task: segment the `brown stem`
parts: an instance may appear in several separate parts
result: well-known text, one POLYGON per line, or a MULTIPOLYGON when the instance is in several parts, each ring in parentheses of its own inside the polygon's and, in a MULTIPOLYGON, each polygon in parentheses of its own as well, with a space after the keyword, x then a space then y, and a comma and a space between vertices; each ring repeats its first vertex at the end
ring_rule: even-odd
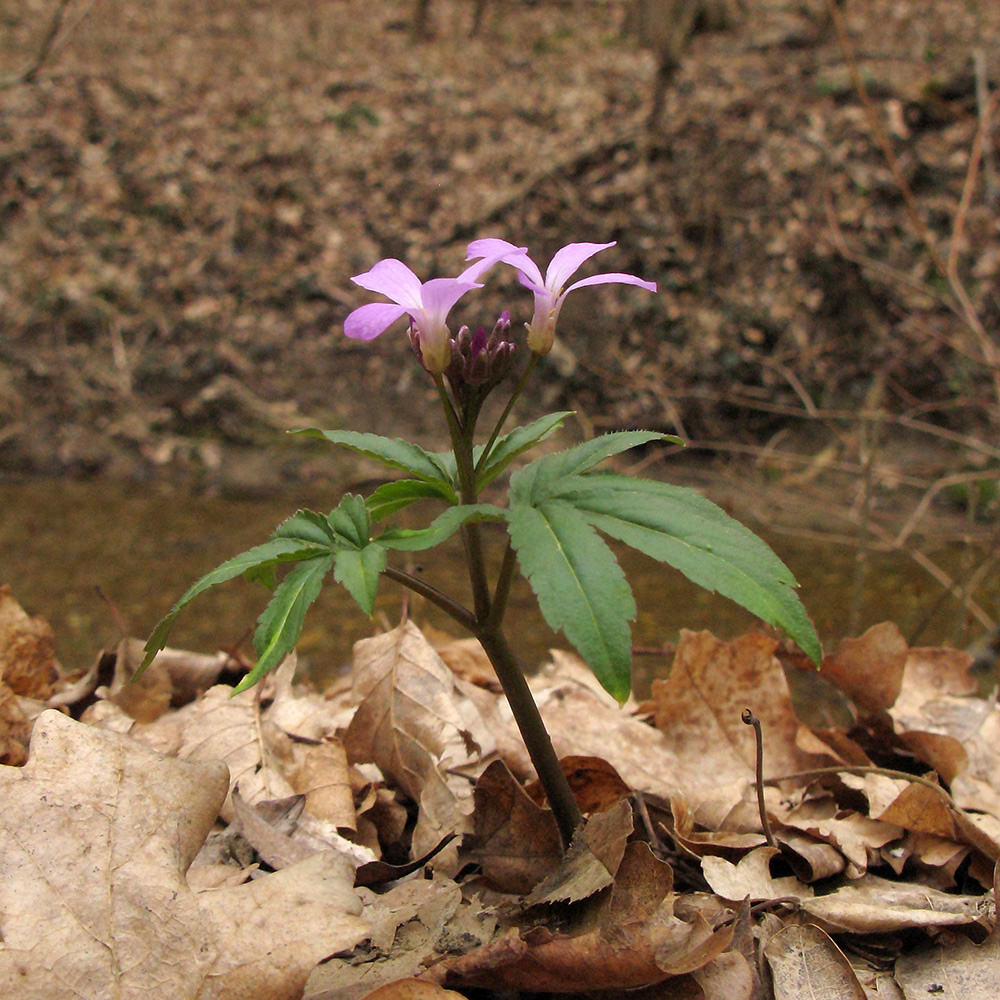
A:
POLYGON ((396 581, 435 604, 444 611, 457 622, 470 631, 475 631, 476 625, 475 617, 470 611, 430 584, 404 571, 387 565, 383 572, 385 576, 396 581))
POLYGON ((764 798, 762 730, 760 721, 748 707, 741 713, 741 719, 745 724, 753 726, 755 734, 756 754, 756 790, 759 814, 764 834, 768 845, 773 848, 778 847, 772 833, 766 811, 764 798))
POLYGON ((558 826, 564 848, 569 846, 576 830, 583 822, 582 815, 568 783, 523 672, 503 633, 498 630, 476 634, 495 669, 558 826))

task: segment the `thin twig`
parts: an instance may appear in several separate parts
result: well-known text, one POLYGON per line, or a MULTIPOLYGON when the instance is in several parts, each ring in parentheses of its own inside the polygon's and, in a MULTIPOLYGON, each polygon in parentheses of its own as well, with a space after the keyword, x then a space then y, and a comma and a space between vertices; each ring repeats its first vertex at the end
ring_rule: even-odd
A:
POLYGON ((741 713, 741 719, 745 724, 753 726, 755 735, 756 753, 756 778, 755 782, 758 807, 761 824, 766 841, 770 847, 777 848, 777 844, 772 833, 767 815, 764 796, 763 761, 763 747, 761 722, 748 707, 741 713))

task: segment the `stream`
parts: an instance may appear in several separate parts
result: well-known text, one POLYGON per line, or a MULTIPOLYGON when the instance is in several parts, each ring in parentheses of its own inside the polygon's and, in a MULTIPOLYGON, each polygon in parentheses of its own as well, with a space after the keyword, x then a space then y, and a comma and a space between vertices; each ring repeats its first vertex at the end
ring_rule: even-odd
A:
MULTIPOLYGON (((293 493, 274 499, 238 499, 191 495, 154 484, 40 479, 0 484, 0 577, 27 612, 44 617, 55 631, 58 656, 66 670, 88 666, 102 649, 116 644, 122 628, 143 638, 193 581, 226 559, 266 539, 276 525, 300 506, 327 510, 338 498, 293 493)), ((674 571, 629 550, 616 548, 636 595, 639 613, 633 628, 633 643, 646 648, 674 641, 680 628, 707 629, 725 639, 751 628, 754 618, 730 602, 696 588, 674 571)), ((847 634, 855 588, 856 551, 851 547, 761 532, 799 579, 802 598, 825 645, 847 634)), ((196 600, 177 620, 169 645, 207 652, 237 646, 251 653, 250 635, 268 594, 259 586, 237 579, 196 600)), ((894 620, 908 637, 930 614, 941 588, 903 553, 875 554, 859 606, 860 629, 885 620, 894 620)), ((298 649, 301 660, 317 680, 337 674, 349 664, 353 642, 372 634, 373 626, 339 586, 330 584, 308 614, 298 649)), ((508 611, 509 632, 527 665, 542 663, 549 647, 567 645, 544 625, 527 584, 519 578, 508 611)), ((468 599, 460 543, 417 556, 409 566, 446 591, 468 599)), ((950 600, 933 613, 919 636, 920 644, 949 643, 964 646, 979 638, 983 630, 950 600)), ((375 614, 384 625, 395 625, 401 613, 401 588, 383 580, 375 614)), ((408 612, 414 620, 459 634, 456 625, 434 607, 411 595, 408 612)), ((652 678, 669 670, 669 659, 653 655, 636 657, 637 691, 645 690, 652 678)), ((960 571, 961 548, 934 553, 936 561, 960 571)), ((487 542, 497 561, 501 550, 501 526, 488 525, 487 542)), ((1000 585, 995 584, 986 606, 995 609, 1000 601, 1000 585)))

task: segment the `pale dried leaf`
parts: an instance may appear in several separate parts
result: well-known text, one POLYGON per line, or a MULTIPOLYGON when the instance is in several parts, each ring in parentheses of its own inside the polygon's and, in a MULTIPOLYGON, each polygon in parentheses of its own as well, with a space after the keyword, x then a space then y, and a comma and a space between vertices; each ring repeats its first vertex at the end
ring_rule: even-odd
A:
POLYGON ((215 818, 228 786, 225 766, 219 762, 193 763, 162 757, 127 737, 79 724, 54 711, 47 711, 36 721, 31 757, 24 768, 0 768, 4 805, 0 843, 0 912, 5 915, 0 948, 0 994, 24 1000, 51 1000, 70 991, 81 998, 141 998, 162 995, 164 981, 170 982, 170 1000, 234 1000, 248 995, 275 1000, 298 997, 312 966, 324 956, 351 947, 367 933, 349 864, 329 852, 292 869, 240 886, 196 894, 186 885, 185 874, 215 818))
POLYGON ((727 900, 737 902, 747 897, 752 901, 767 900, 788 897, 803 899, 813 896, 813 889, 793 876, 773 877, 769 867, 771 860, 781 853, 777 848, 766 846, 751 851, 735 865, 720 857, 709 856, 702 859, 702 871, 712 890, 727 900))
POLYGON ((693 789, 719 786, 741 779, 753 779, 756 761, 754 731, 741 720, 742 711, 748 706, 760 720, 763 729, 765 778, 778 776, 812 767, 815 759, 795 746, 799 725, 792 708, 784 673, 774 654, 776 640, 759 634, 749 634, 730 642, 722 642, 707 632, 682 632, 670 678, 653 683, 657 727, 681 762, 681 787, 689 796, 693 789))
POLYGON ((526 900, 527 905, 581 900, 612 885, 623 856, 627 839, 633 829, 632 811, 629 802, 622 800, 606 812, 594 814, 577 832, 559 867, 535 887, 526 900))
POLYGON ((826 895, 803 900, 802 909, 832 932, 871 933, 887 933, 909 928, 940 928, 977 923, 984 919, 989 903, 983 896, 965 896, 942 892, 926 886, 894 882, 871 875, 867 875, 826 895))
POLYGON ((332 738, 317 745, 295 743, 292 748, 292 759, 289 779, 294 791, 305 796, 305 808, 312 816, 329 822, 342 829, 356 830, 356 821, 353 790, 351 784, 346 752, 341 742, 332 738))
POLYGON ((720 955, 704 967, 693 972, 692 976, 702 989, 705 1000, 752 1000, 754 989, 754 978, 752 969, 746 958, 738 952, 727 952, 720 955))
MULTIPOLYGON (((413 839, 413 854, 426 853, 448 833, 468 831, 473 789, 463 778, 447 774, 448 769, 477 763, 493 739, 471 702, 458 699, 453 675, 413 623, 408 622, 388 633, 356 643, 354 693, 359 703, 343 741, 351 762, 374 761, 385 775, 421 806, 413 839)), ((458 861, 450 848, 447 857, 438 858, 438 865, 454 866, 458 861)))
POLYGON ((772 972, 775 1000, 866 1000, 865 992, 847 959, 826 933, 818 927, 809 924, 787 926, 772 936, 763 951, 772 972))

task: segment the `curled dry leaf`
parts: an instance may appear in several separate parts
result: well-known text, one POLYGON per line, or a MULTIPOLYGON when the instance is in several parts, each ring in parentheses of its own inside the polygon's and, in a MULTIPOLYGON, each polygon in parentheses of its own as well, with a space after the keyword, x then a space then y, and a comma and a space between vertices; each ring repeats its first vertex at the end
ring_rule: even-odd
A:
POLYGON ((51 628, 43 618, 28 616, 13 596, 10 587, 0 584, 0 679, 17 695, 44 701, 50 696, 60 675, 59 665, 55 657, 55 639, 51 628))
POLYGON ((474 794, 474 834, 470 841, 471 857, 481 865, 483 875, 490 884, 499 891, 525 895, 558 865, 562 856, 560 835, 551 811, 537 804, 530 798, 503 761, 493 761, 477 781, 474 794))
POLYGON ((353 869, 332 852, 242 886, 195 894, 185 883, 185 873, 215 819, 229 786, 225 766, 219 761, 192 763, 162 757, 126 737, 77 723, 55 711, 47 711, 36 722, 30 759, 23 768, 0 768, 0 789, 4 803, 0 844, 0 994, 24 1000, 48 1000, 71 992, 82 1000, 114 996, 126 1000, 165 995, 164 982, 170 982, 169 1000, 231 1000, 252 995, 263 1000, 298 997, 314 964, 329 954, 353 947, 368 931, 352 888, 353 869))
POLYGON ((956 895, 939 891, 926 886, 895 882, 870 875, 866 875, 833 892, 802 901, 802 909, 816 921, 832 932, 869 933, 889 933, 908 928, 941 928, 979 923, 985 920, 990 903, 984 897, 956 895))
POLYGON ((472 805, 472 785, 464 778, 447 772, 459 766, 478 764, 483 754, 492 750, 492 737, 471 703, 456 697, 454 676, 415 626, 407 622, 388 633, 356 643, 354 693, 359 705, 343 739, 351 763, 374 762, 389 779, 421 806, 413 840, 413 854, 423 854, 449 833, 467 833, 472 805))

